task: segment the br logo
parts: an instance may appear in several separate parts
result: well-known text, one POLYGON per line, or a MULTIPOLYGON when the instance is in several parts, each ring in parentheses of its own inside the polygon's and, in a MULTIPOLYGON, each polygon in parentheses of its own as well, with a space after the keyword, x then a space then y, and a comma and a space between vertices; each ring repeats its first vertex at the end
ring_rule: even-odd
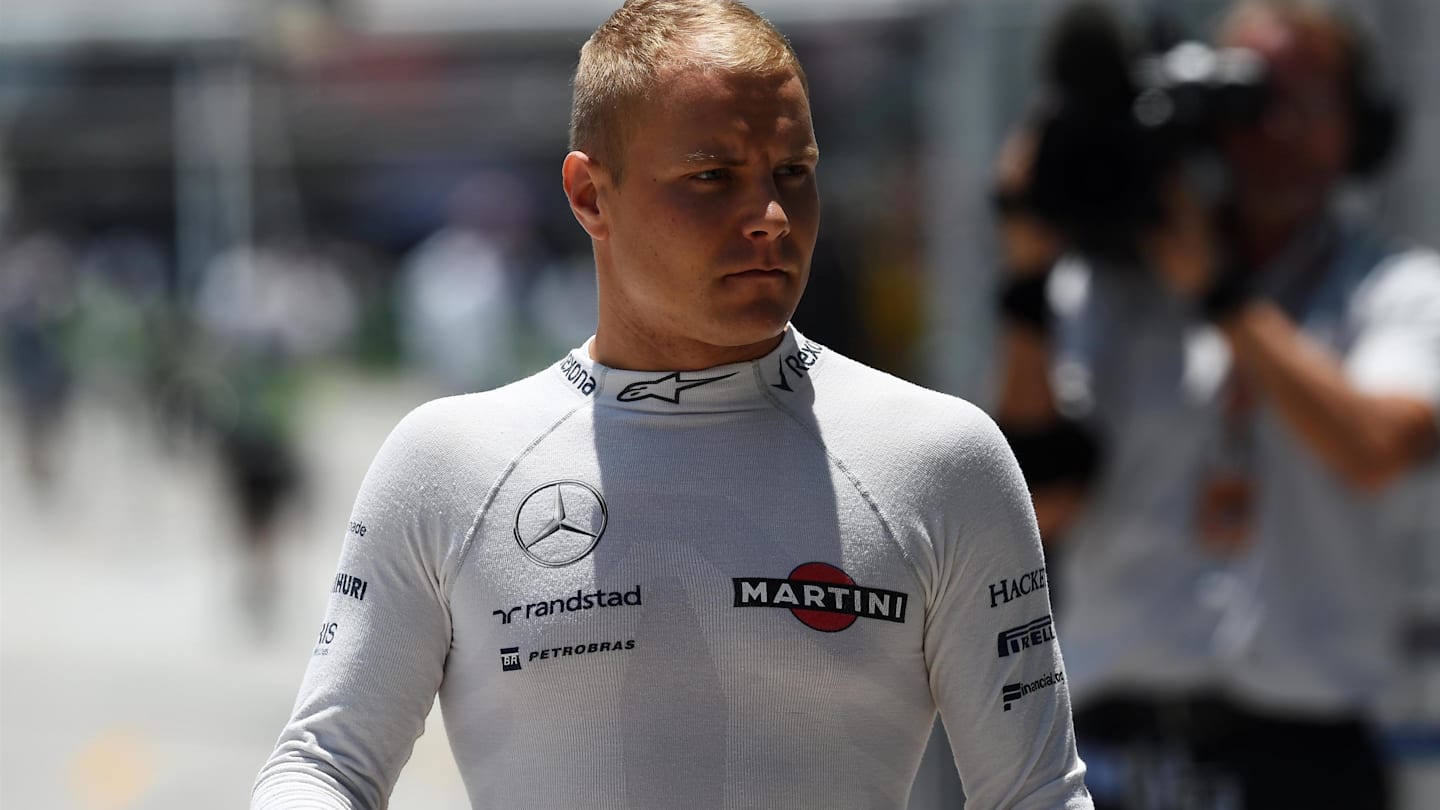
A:
POLYGON ((500 654, 503 671, 513 671, 522 669, 520 656, 518 647, 501 648, 500 654))

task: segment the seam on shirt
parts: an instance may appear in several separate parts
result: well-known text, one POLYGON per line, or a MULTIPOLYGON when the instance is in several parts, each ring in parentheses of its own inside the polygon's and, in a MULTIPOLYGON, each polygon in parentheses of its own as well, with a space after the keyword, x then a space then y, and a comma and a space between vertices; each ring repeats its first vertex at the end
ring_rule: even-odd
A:
POLYGON ((452 591, 465 560, 473 547, 480 523, 489 510, 500 490, 518 465, 533 449, 591 401, 591 397, 581 394, 586 399, 564 413, 548 427, 544 429, 508 462, 496 479, 487 493, 481 505, 477 510, 456 557, 448 582, 445 587, 447 602, 453 595, 452 591))
MULTIPOLYGON (((921 568, 908 551, 899 541, 875 498, 859 479, 837 455, 832 452, 821 436, 770 391, 757 364, 753 364, 754 376, 762 394, 773 406, 793 421, 821 448, 829 462, 842 472, 878 520, 886 537, 896 548, 909 566, 919 589, 925 596, 926 615, 933 596, 931 589, 926 587, 921 568)), ((811 379, 811 388, 816 387, 811 379)), ((922 630, 926 622, 922 620, 922 630)))

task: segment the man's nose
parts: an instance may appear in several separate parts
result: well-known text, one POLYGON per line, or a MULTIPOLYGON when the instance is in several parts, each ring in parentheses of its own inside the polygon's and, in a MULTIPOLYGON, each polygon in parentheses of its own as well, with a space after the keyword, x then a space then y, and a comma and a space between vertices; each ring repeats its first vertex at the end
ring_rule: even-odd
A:
POLYGON ((790 230, 790 223, 773 180, 762 184, 754 198, 752 213, 745 226, 746 234, 753 240, 772 241, 788 234, 790 230))

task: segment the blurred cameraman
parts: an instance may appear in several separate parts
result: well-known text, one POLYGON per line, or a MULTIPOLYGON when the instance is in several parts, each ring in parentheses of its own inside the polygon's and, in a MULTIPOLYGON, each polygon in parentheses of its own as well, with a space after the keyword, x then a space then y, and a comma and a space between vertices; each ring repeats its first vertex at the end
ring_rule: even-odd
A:
POLYGON ((1391 242, 1337 212, 1336 194, 1346 177, 1373 173, 1391 150, 1398 114, 1374 87, 1360 30, 1334 10, 1305 0, 1241 0, 1223 18, 1217 45, 1257 58, 1264 77, 1256 111, 1196 127, 1221 171, 1197 172, 1193 153, 1174 160, 1179 136, 1153 137, 1106 116, 1117 109, 1155 118, 1153 101, 1127 78, 1133 68, 1103 29, 1072 16, 1068 44, 1052 44, 1051 79, 1069 83, 1069 98, 1049 103, 1010 137, 1000 158, 998 192, 1003 255, 1003 375, 997 417, 1026 469, 1046 542, 1063 537, 1053 570, 1081 752, 1097 807, 1387 808, 1386 768, 1373 736, 1373 713, 1395 669, 1400 602, 1398 549, 1385 545, 1377 525, 1391 485, 1435 455, 1440 411, 1440 255, 1391 242), (1088 177, 1111 195, 1076 200, 1088 177), (1120 153, 1111 164, 1090 148, 1120 153))

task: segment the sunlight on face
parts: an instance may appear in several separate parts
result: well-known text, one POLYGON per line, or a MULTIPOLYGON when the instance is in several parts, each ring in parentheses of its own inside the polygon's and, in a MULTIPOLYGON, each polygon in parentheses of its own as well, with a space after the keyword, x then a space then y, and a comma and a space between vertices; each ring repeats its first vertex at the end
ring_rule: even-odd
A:
POLYGON ((638 108, 625 147, 624 174, 619 183, 599 181, 598 204, 609 230, 597 246, 601 303, 597 351, 620 347, 633 361, 663 363, 674 352, 688 365, 738 361, 762 354, 775 344, 798 303, 806 283, 820 217, 814 169, 818 158, 806 94, 797 75, 754 76, 677 66, 664 79, 665 96, 638 108))

